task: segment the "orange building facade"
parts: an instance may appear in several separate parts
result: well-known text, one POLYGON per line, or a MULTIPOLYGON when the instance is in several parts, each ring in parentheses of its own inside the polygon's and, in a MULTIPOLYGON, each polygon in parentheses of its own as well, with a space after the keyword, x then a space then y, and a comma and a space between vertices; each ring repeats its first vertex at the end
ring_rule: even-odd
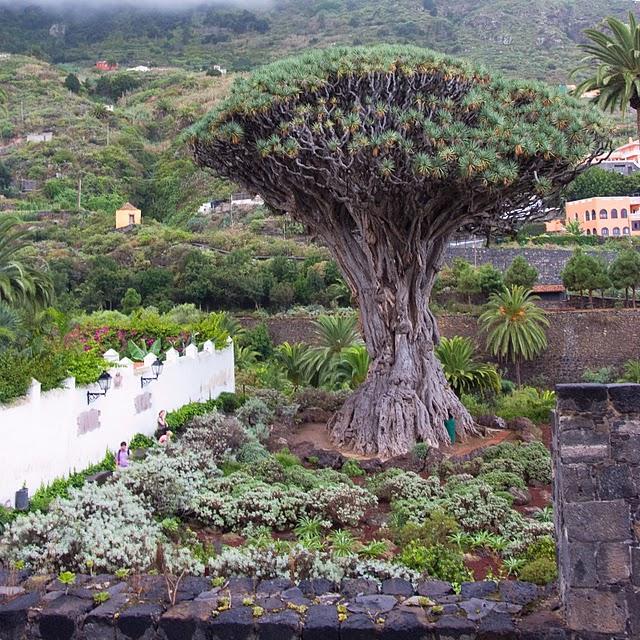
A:
POLYGON ((612 196, 610 197, 597 197, 567 202, 565 209, 565 221, 578 221, 585 234, 603 237, 640 236, 640 196, 612 196))

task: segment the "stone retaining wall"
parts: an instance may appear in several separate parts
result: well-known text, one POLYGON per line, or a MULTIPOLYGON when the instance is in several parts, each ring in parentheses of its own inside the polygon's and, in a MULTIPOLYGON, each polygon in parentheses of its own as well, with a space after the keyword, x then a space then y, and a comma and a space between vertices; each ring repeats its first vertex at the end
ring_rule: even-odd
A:
MULTIPOLYGON (((640 359, 640 309, 596 309, 576 311, 548 311, 550 326, 547 331, 548 347, 537 359, 522 366, 522 376, 525 381, 535 378, 544 379, 551 387, 555 384, 580 381, 585 370, 611 366, 620 369, 628 359, 640 359)), ((267 325, 273 341, 277 344, 284 342, 307 342, 313 344, 315 338, 312 318, 307 317, 268 318, 267 325)), ((471 316, 459 315, 445 315, 438 318, 438 324, 442 335, 449 337, 456 335, 470 336, 476 340, 482 359, 491 359, 483 350, 483 337, 478 335, 477 319, 471 316)), ((242 324, 247 327, 255 326, 261 321, 254 318, 241 318, 242 324)))
POLYGON ((557 389, 558 399, 553 440, 554 499, 561 596, 566 610, 568 626, 577 631, 599 630, 616 639, 640 637, 640 385, 559 385, 557 389))
POLYGON ((52 577, 38 576, 21 581, 18 587, 0 587, 0 640, 230 640, 441 640, 517 640, 579 640, 579 636, 567 631, 558 615, 540 608, 537 603, 550 594, 535 585, 513 581, 497 584, 493 582, 463 583, 460 595, 455 595, 449 582, 427 581, 415 586, 405 580, 391 579, 380 583, 362 579, 343 581, 340 587, 324 579, 302 581, 297 585, 283 579, 256 582, 251 579, 233 579, 222 587, 212 588, 209 578, 186 577, 181 583, 174 607, 168 603, 164 577, 144 576, 125 582, 106 576, 78 576, 75 585, 65 593, 65 587, 52 577), (93 596, 98 592, 107 592, 110 598, 101 604, 94 603, 93 596), (537 613, 529 613, 530 608, 538 608, 537 613))
MULTIPOLYGON (((535 248, 500 248, 496 247, 478 248, 459 246, 449 246, 445 254, 445 263, 450 264, 456 258, 461 258, 474 265, 479 266, 489 263, 499 270, 504 272, 517 256, 522 256, 539 272, 539 284, 562 284, 561 273, 574 250, 559 248, 555 249, 535 248)), ((595 251, 584 248, 585 252, 601 258, 608 263, 614 260, 617 254, 613 251, 595 251)))

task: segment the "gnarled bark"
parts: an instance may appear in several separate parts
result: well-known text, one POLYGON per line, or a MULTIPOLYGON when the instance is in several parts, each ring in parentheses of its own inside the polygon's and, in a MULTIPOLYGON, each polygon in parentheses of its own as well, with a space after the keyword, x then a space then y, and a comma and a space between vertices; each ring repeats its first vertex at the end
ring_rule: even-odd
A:
MULTIPOLYGON (((470 415, 448 385, 434 350, 439 338, 436 321, 428 306, 431 291, 450 232, 446 223, 439 227, 431 223, 411 223, 407 229, 400 228, 406 221, 400 216, 394 218, 394 225, 384 221, 385 216, 376 216, 361 212, 350 216, 346 211, 327 212, 314 223, 340 265, 358 300, 363 334, 371 359, 368 377, 328 424, 334 444, 362 453, 389 457, 407 452, 417 442, 425 442, 434 447, 451 442, 444 423, 450 414, 456 419, 456 434, 461 439, 476 432, 470 415)), ((449 219, 444 210, 443 220, 449 219)))

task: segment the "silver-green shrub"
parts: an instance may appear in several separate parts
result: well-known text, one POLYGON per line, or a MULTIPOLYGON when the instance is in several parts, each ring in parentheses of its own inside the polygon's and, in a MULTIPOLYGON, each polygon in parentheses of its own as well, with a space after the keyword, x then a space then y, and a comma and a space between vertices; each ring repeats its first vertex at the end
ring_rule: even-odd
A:
POLYGON ((57 573, 62 570, 77 571, 86 570, 87 562, 93 562, 93 571, 113 572, 121 568, 147 569, 152 563, 161 534, 160 527, 143 501, 120 482, 99 486, 91 482, 80 489, 71 489, 69 498, 55 500, 47 513, 30 513, 15 520, 5 533, 0 544, 0 552, 5 559, 16 561, 21 559, 31 570, 57 573))

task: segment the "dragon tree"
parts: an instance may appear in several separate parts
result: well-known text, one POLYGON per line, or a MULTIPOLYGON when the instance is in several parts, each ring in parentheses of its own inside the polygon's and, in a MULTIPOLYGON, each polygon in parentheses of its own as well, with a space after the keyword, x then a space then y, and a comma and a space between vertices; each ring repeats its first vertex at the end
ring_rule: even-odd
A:
POLYGON ((435 318, 429 308, 429 297, 449 239, 456 230, 508 225, 511 221, 542 217, 545 199, 553 196, 594 158, 608 148, 608 129, 600 113, 573 97, 539 83, 506 80, 463 61, 415 47, 379 46, 354 48, 333 48, 276 62, 236 81, 228 98, 193 128, 189 139, 197 162, 257 193, 274 209, 287 212, 320 238, 335 257, 358 302, 363 335, 372 360, 368 377, 330 421, 331 438, 337 444, 363 453, 390 456, 405 452, 420 441, 436 446, 450 442, 443 422, 450 414, 456 418, 457 434, 462 438, 474 432, 474 422, 446 381, 433 350, 439 339, 435 318))

